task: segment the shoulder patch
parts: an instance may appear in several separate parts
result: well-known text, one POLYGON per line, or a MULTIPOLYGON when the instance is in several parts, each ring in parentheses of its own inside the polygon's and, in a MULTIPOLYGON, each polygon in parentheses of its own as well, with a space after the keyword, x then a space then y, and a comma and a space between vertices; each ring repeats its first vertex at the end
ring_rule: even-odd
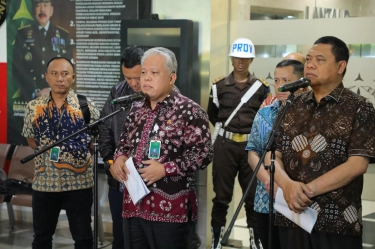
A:
POLYGON ((65 29, 59 26, 56 26, 57 28, 62 30, 66 32, 67 33, 68 33, 70 32, 65 29))
POLYGON ((31 27, 31 25, 26 25, 26 26, 18 28, 18 30, 22 30, 22 29, 31 27))
POLYGON ((222 76, 221 76, 217 78, 212 81, 212 84, 215 84, 219 81, 225 78, 222 76))
POLYGON ((262 82, 266 87, 270 87, 269 86, 268 82, 264 79, 262 78, 258 78, 258 80, 262 82))

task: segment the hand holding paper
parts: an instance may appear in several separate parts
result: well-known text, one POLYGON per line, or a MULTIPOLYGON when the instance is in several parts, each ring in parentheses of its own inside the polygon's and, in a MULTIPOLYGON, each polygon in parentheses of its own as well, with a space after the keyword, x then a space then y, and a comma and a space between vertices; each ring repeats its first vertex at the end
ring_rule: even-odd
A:
POLYGON ((150 192, 136 169, 132 159, 132 157, 130 157, 125 163, 130 173, 129 172, 128 179, 122 183, 126 184, 125 185, 129 193, 133 203, 135 205, 150 192))
POLYGON ((306 210, 299 214, 294 212, 290 210, 284 198, 282 189, 280 188, 277 190, 275 202, 274 206, 277 211, 282 214, 287 218, 308 232, 311 233, 317 219, 318 213, 317 211, 313 209, 308 207, 306 210))

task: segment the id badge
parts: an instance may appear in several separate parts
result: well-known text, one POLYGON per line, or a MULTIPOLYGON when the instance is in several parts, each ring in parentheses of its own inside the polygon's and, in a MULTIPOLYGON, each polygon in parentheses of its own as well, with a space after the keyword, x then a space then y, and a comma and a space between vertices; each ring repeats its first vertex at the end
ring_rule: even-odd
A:
POLYGON ((150 141, 149 154, 149 158, 152 159, 159 159, 160 157, 160 151, 161 145, 161 141, 156 140, 152 140, 150 141))
POLYGON ((58 147, 53 147, 52 149, 51 147, 50 154, 50 161, 54 162, 58 162, 59 160, 59 156, 60 148, 58 147))

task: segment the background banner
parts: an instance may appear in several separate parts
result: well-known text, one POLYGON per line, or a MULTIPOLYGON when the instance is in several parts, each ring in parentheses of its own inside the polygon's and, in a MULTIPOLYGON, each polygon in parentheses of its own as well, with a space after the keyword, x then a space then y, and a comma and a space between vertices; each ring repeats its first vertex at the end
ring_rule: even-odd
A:
MULTIPOLYGON (((104 0, 100 1, 90 0, 7 0, 7 35, 8 123, 8 143, 27 145, 26 139, 21 136, 23 124, 24 109, 29 101, 45 94, 49 94, 48 85, 44 78, 47 62, 54 57, 65 57, 74 63, 77 78, 74 87, 76 92, 94 100, 100 110, 108 96, 110 88, 120 80, 120 60, 121 52, 120 39, 120 28, 121 20, 128 19, 137 19, 139 6, 137 0, 104 0)), ((150 1, 146 1, 148 7, 150 1)))

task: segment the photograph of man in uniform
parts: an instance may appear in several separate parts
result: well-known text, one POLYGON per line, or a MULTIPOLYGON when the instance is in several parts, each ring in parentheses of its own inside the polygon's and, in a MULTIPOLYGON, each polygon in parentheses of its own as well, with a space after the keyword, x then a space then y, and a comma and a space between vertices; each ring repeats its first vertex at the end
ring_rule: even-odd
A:
POLYGON ((19 28, 16 34, 13 51, 13 56, 12 75, 14 85, 18 87, 18 93, 12 98, 27 102, 43 95, 48 94, 50 90, 44 76, 46 64, 51 58, 63 56, 73 61, 73 53, 70 44, 70 37, 68 31, 58 26, 55 26, 50 20, 57 8, 54 4, 53 0, 32 0, 32 10, 35 23, 19 28))

